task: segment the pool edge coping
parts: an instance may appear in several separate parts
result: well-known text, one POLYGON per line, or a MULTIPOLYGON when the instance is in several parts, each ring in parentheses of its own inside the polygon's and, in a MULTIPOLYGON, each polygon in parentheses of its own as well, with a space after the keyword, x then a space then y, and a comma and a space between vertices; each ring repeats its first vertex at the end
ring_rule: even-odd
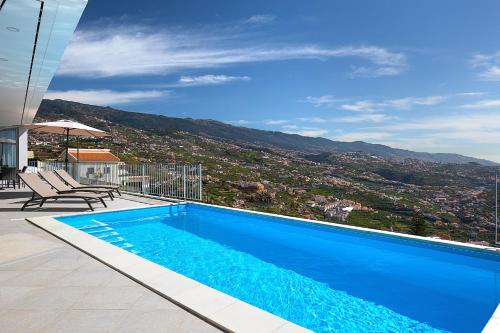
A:
POLYGON ((498 333, 500 330, 500 304, 499 304, 489 320, 481 332, 484 333, 498 333))
MULTIPOLYGON (((223 331, 230 332, 247 332, 278 333, 294 332, 305 333, 311 331, 285 319, 208 286, 132 253, 104 241, 55 219, 59 216, 26 217, 27 221, 88 255, 170 301, 190 313, 223 331)), ((103 211, 108 212, 128 210, 131 208, 103 211)), ((86 213, 74 215, 88 215, 86 213)))
POLYGON ((211 207, 215 208, 232 210, 246 213, 262 215, 270 217, 281 218, 307 223, 317 224, 334 228, 353 230, 366 233, 378 234, 388 236, 395 238, 400 238, 420 241, 426 243, 445 245, 468 249, 493 254, 500 255, 500 248, 466 243, 448 240, 427 237, 407 234, 396 232, 387 231, 355 226, 340 224, 339 223, 313 220, 303 218, 270 213, 250 210, 225 206, 221 206, 199 202, 191 201, 185 201, 178 204, 191 204, 211 207))

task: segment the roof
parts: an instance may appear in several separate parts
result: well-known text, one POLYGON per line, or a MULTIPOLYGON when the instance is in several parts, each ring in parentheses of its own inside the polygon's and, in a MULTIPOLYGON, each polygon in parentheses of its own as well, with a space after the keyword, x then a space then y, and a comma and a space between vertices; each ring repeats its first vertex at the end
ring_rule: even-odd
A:
POLYGON ((60 62, 61 57, 69 41, 73 35, 76 26, 84 9, 87 4, 87 0, 57 1, 46 1, 0 1, 0 20, 1 24, 0 35, 1 54, 0 65, 0 74, 2 81, 0 88, 0 125, 5 126, 31 123, 38 109, 44 95, 60 62), (34 71, 30 71, 30 86, 27 79, 28 69, 32 66, 34 71), (40 37, 34 41, 36 33, 40 37), (19 78, 26 78, 21 83, 19 78), (29 87, 29 95, 25 94, 29 87))
POLYGON ((68 151, 70 158, 84 162, 118 162, 121 160, 113 154, 107 149, 79 149, 79 153, 77 153, 77 149, 71 148, 68 151))

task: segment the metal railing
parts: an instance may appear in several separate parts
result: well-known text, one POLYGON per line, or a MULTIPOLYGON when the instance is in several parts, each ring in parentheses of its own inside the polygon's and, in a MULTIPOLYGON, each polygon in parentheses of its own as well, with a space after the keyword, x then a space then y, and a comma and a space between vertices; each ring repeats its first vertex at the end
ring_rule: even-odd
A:
MULTIPOLYGON (((179 199, 201 201, 202 197, 202 164, 169 164, 165 163, 151 164, 126 164, 122 162, 116 163, 97 163, 79 162, 79 163, 68 163, 68 172, 79 182, 83 184, 90 185, 106 184, 111 185, 119 185, 121 190, 140 194, 179 199)), ((64 162, 54 161, 33 161, 29 163, 29 171, 64 169, 65 165, 64 162)))

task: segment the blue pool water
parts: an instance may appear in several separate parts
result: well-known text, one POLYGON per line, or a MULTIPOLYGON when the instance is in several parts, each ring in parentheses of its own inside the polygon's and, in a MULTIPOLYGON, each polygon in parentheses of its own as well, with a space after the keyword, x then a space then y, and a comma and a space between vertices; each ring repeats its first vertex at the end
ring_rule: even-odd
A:
POLYGON ((480 332, 500 301, 500 255, 353 230, 194 204, 179 205, 75 216, 59 217, 61 221, 216 289, 317 332, 480 332))

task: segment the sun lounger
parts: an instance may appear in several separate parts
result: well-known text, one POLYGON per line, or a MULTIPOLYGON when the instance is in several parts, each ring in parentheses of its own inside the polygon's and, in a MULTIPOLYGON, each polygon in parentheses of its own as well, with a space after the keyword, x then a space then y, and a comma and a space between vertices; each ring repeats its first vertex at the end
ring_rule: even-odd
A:
POLYGON ((106 189, 89 188, 87 189, 75 189, 68 185, 56 175, 54 171, 42 171, 38 173, 41 177, 59 193, 64 193, 85 192, 89 192, 99 194, 106 194, 113 200, 112 190, 106 189))
POLYGON ((68 173, 63 169, 58 169, 60 170, 55 170, 55 173, 66 183, 71 187, 74 189, 91 189, 95 188, 100 189, 106 189, 110 190, 115 191, 121 196, 118 185, 83 185, 78 182, 68 173))
POLYGON ((27 187, 33 191, 32 197, 22 206, 21 210, 23 210, 27 207, 37 205, 42 206, 47 200, 70 199, 80 199, 84 200, 92 211, 94 210, 90 202, 96 202, 100 201, 106 208, 107 206, 103 199, 105 196, 101 194, 89 193, 80 193, 76 192, 70 193, 59 193, 53 189, 39 177, 39 175, 35 173, 20 173, 19 177, 27 187))

